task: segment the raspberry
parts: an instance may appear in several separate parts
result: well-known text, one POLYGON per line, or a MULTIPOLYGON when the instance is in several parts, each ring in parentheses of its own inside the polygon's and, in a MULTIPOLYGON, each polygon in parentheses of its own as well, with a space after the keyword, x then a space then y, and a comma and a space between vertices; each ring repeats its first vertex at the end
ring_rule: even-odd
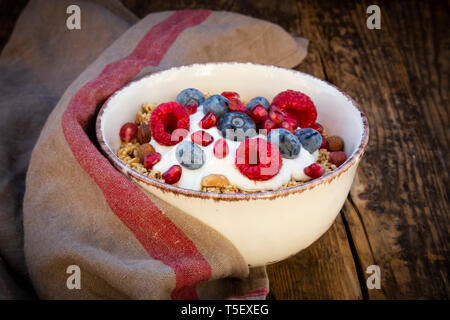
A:
POLYGON ((291 90, 287 90, 280 93, 273 99, 271 107, 276 107, 280 109, 284 113, 289 115, 297 120, 298 124, 301 128, 307 128, 312 126, 315 122, 317 118, 317 111, 315 106, 311 99, 306 95, 298 91, 291 90))
POLYGON ((236 156, 235 163, 237 168, 243 175, 252 180, 261 181, 268 180, 277 175, 281 168, 282 164, 282 157, 277 147, 265 139, 256 138, 254 139, 249 139, 242 141, 236 151, 236 156))
POLYGON ((197 106, 198 108, 197 104, 191 104, 193 105, 188 105, 184 106, 189 115, 191 115, 197 112, 197 106))
POLYGON ((235 98, 230 98, 229 101, 229 105, 228 105, 230 112, 238 112, 247 113, 247 109, 244 105, 239 99, 235 98))
POLYGON ((152 169, 154 165, 158 163, 161 159, 161 154, 157 152, 155 152, 145 155, 144 160, 144 166, 147 170, 152 169))
POLYGON ((198 130, 191 135, 191 140, 196 144, 203 146, 207 146, 213 142, 215 140, 214 139, 208 132, 200 130, 198 130))
POLYGON ((120 130, 119 135, 122 141, 126 142, 130 142, 131 140, 135 138, 138 132, 138 128, 135 123, 128 122, 123 125, 120 130))
POLYGON ((213 150, 214 156, 219 159, 225 158, 228 154, 229 152, 229 148, 227 143, 225 139, 218 139, 214 145, 213 150))
POLYGON ((329 154, 329 161, 337 166, 339 166, 345 162, 347 158, 347 155, 342 151, 334 151, 329 154))
POLYGON ((303 169, 305 174, 313 179, 315 179, 321 177, 325 172, 325 167, 320 164, 316 163, 314 163, 309 166, 303 169))
POLYGON ((204 129, 209 129, 217 125, 218 119, 218 118, 214 113, 210 112, 208 112, 200 121, 199 126, 204 129))
POLYGON ((257 105, 251 109, 250 113, 249 113, 251 118, 253 119, 256 124, 260 123, 264 120, 263 119, 267 118, 268 114, 267 110, 261 105, 257 105))
POLYGON ((240 98, 240 95, 238 93, 230 91, 224 91, 226 92, 222 92, 221 95, 226 98, 229 99, 235 98, 238 99, 240 98))
POLYGON ((173 184, 179 181, 181 177, 182 171, 182 170, 181 166, 177 165, 173 165, 165 172, 162 175, 163 180, 168 184, 173 184))
POLYGON ((150 121, 150 125, 153 138, 159 143, 166 146, 171 146, 176 144, 183 140, 188 133, 189 129, 189 115, 185 107, 176 102, 167 102, 159 105, 151 114, 150 121))

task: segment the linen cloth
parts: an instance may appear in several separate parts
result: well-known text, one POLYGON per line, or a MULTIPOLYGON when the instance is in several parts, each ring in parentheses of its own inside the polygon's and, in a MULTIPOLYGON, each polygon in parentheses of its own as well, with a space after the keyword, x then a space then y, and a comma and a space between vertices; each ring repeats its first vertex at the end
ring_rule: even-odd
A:
POLYGON ((290 68, 300 63, 306 54, 307 40, 293 38, 277 25, 235 13, 204 10, 188 10, 152 13, 140 21, 116 0, 83 1, 31 0, 21 15, 10 39, 0 57, 0 198, 0 298, 33 298, 30 283, 40 299, 246 299, 265 298, 269 289, 265 268, 249 268, 236 248, 219 233, 187 214, 153 196, 146 194, 112 166, 97 148, 93 123, 99 107, 115 91, 136 77, 175 66, 205 62, 234 61, 270 64, 290 68), (74 4, 81 8, 81 30, 68 30, 66 7, 74 4), (67 267, 77 265, 81 273, 81 289, 69 289, 67 267), (24 179, 29 161, 23 207, 24 179))

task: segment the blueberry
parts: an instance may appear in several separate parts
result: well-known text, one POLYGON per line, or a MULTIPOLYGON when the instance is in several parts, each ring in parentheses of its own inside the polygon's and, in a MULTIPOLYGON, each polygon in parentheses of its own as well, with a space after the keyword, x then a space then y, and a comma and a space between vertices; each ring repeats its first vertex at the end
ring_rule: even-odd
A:
POLYGON ((209 97, 208 97, 202 104, 204 114, 211 112, 215 114, 219 117, 228 112, 229 110, 228 106, 229 102, 230 101, 226 98, 220 95, 213 95, 209 97))
POLYGON ((254 106, 258 105, 262 105, 266 110, 267 111, 269 111, 270 107, 270 103, 269 102, 266 98, 262 97, 254 97, 247 105, 248 112, 249 111, 251 111, 254 106))
POLYGON ((197 106, 204 102, 205 100, 203 93, 196 89, 192 88, 188 88, 183 90, 177 95, 176 100, 178 103, 184 106, 189 105, 197 104, 197 106))
POLYGON ((310 152, 311 153, 319 149, 322 143, 322 138, 321 134, 317 131, 311 128, 304 128, 300 129, 297 129, 294 133, 304 148, 310 152))
POLYGON ((188 169, 193 170, 197 169, 203 166, 205 162, 205 154, 203 150, 197 145, 192 142, 188 141, 184 141, 179 143, 176 149, 176 157, 179 163, 184 167, 188 169))
POLYGON ((281 128, 271 130, 266 139, 277 146, 283 158, 293 159, 297 158, 299 154, 301 149, 301 145, 299 141, 296 136, 288 130, 281 128))
POLYGON ((248 115, 241 112, 229 112, 220 117, 217 128, 221 131, 222 136, 229 140, 238 141, 242 141, 246 139, 251 138, 257 135, 256 129, 256 125, 252 119, 248 115))

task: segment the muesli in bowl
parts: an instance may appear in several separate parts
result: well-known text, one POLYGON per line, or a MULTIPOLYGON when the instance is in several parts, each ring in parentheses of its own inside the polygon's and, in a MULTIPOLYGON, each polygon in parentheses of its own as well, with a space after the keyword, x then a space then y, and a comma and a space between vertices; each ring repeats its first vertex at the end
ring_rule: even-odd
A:
POLYGON ((139 186, 141 191, 179 209, 181 214, 188 214, 220 233, 234 245, 249 265, 260 266, 279 261, 305 248, 320 237, 331 225, 342 207, 351 187, 358 166, 367 144, 369 132, 367 120, 356 102, 341 90, 323 80, 301 72, 272 66, 243 63, 208 63, 177 67, 151 74, 131 82, 113 94, 102 107, 97 118, 96 132, 101 150, 115 167, 139 186), (298 141, 301 136, 299 129, 316 130, 322 139, 321 147, 317 150, 319 135, 311 130, 314 144, 308 144, 307 140, 298 141), (248 129, 249 123, 256 131, 243 130, 241 135, 227 137, 226 130, 236 127, 248 129), (296 100, 304 94, 305 110, 283 100, 296 100), (228 106, 221 109, 222 103, 204 103, 213 100, 228 101, 228 106), (199 96, 201 101, 189 101, 194 92, 199 96), (165 115, 176 113, 176 121, 172 121, 165 115), (185 88, 196 88, 202 92, 186 91, 185 88), (290 134, 284 134, 276 135, 283 128, 290 134), (255 103, 250 101, 259 96, 263 97, 255 103), (317 171, 305 169, 310 166, 317 167, 317 171), (215 174, 209 182, 203 178, 215 174), (180 99, 186 93, 187 101, 180 99), (184 92, 177 102, 177 95, 184 92), (152 128, 152 116, 155 120, 152 128))
POLYGON ((337 136, 328 136, 321 125, 317 122, 317 110, 312 100, 305 94, 299 91, 287 90, 276 95, 271 103, 262 96, 255 97, 246 104, 241 101, 239 93, 230 91, 212 95, 205 95, 198 89, 188 88, 181 91, 173 101, 160 103, 143 103, 134 121, 123 124, 119 133, 122 143, 117 155, 126 165, 148 177, 184 188, 208 192, 229 193, 242 192, 246 193, 287 188, 318 178, 345 162, 348 156, 342 151, 344 146, 341 138, 337 136))

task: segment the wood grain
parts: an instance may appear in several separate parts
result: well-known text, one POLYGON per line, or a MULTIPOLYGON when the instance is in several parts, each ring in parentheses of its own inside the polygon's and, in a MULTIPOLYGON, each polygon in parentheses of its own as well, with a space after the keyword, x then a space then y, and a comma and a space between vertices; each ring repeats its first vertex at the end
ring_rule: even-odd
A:
MULTIPOLYGON (((268 266, 267 270, 270 280, 270 299, 363 299, 365 290, 361 287, 351 249, 342 217, 339 214, 330 230, 311 246, 293 257, 277 264, 268 266)), ((310 21, 302 16, 295 1, 283 1, 276 9, 266 10, 279 12, 272 21, 281 25, 294 36, 310 37, 305 36, 312 31, 310 21), (285 21, 291 22, 287 25, 285 21)), ((309 52, 307 57, 296 69, 324 79, 326 75, 315 42, 311 42, 309 46, 309 52)))
MULTIPOLYGON (((448 26, 449 10, 447 1, 375 1, 382 11, 381 30, 368 30, 366 26, 366 8, 373 2, 363 1, 298 0, 282 1, 221 0, 217 1, 156 1, 121 0, 138 18, 154 11, 205 8, 215 10, 228 10, 271 21, 280 25, 292 34, 310 39, 309 55, 297 69, 327 80, 346 91, 358 101, 368 117, 371 128, 370 142, 343 210, 329 231, 310 247, 293 257, 268 267, 271 288, 269 299, 448 299, 450 295, 449 274, 449 174, 448 147, 450 138, 448 88, 450 39, 448 26), (365 284, 367 267, 373 264, 380 265, 382 278, 381 290, 368 290, 365 284)), ((27 1, 23 0, 1 2, 2 13, 0 47, 6 42, 18 14, 27 1)))
MULTIPOLYGON (((317 39, 319 53, 322 59, 328 80, 342 88, 359 102, 366 113, 372 129, 369 146, 350 194, 351 202, 346 204, 344 214, 362 271, 369 265, 375 263, 381 267, 382 277, 382 291, 368 290, 368 298, 448 298, 448 238, 448 171, 445 164, 446 147, 430 138, 448 121, 448 115, 439 121, 435 113, 446 114, 445 105, 439 104, 430 105, 419 103, 415 95, 403 56, 411 53, 407 50, 402 52, 392 36, 393 30, 392 25, 401 23, 400 18, 393 15, 394 23, 390 19, 390 8, 382 5, 382 30, 368 30, 365 25, 364 13, 369 3, 359 2, 347 2, 338 6, 326 3, 311 2, 300 4, 309 15, 315 27, 314 39, 317 39)), ((435 74, 428 68, 420 71, 432 78, 441 79, 445 77, 445 71, 435 69, 435 74)), ((402 10, 406 20, 413 19, 417 13, 411 14, 416 9, 409 6, 409 10, 402 10)), ((420 32, 433 34, 434 30, 423 28, 423 24, 420 32)))

